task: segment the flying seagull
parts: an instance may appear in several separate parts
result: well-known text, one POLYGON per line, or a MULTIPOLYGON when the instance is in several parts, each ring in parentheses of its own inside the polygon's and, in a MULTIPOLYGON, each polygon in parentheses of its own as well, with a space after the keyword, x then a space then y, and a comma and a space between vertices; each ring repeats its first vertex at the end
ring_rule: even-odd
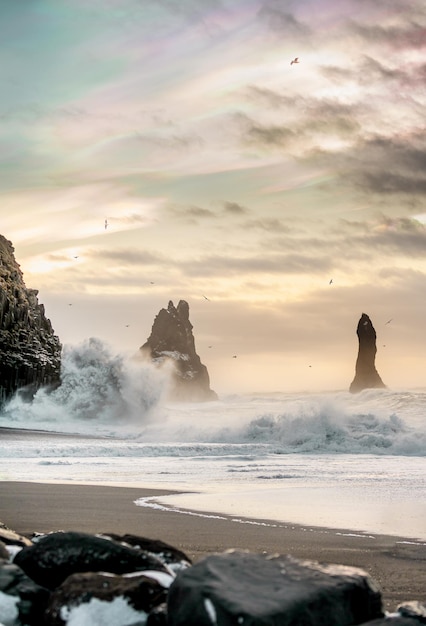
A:
POLYGON ((388 320, 385 325, 390 323, 391 322, 393 318, 392 318, 388 320))
POLYGON ((202 296, 208 301, 210 301, 209 298, 204 295, 202 296))
POLYGON ((106 230, 108 226, 108 222, 106 218, 105 220, 105 224, 104 222, 105 230, 106 230))
POLYGON ((299 63, 299 59, 300 58, 296 57, 290 62, 290 66, 291 65, 299 63))
POLYGON ((233 355, 232 359, 233 357, 234 359, 237 358, 237 355, 233 355))
POLYGON ((330 279, 329 284, 330 286, 333 282, 333 279, 330 279))

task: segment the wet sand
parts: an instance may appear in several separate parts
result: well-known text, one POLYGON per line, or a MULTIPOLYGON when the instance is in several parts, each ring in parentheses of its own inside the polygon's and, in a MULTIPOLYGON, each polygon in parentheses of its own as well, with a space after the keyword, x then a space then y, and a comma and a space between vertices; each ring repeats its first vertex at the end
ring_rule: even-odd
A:
POLYGON ((68 531, 130 533, 160 539, 181 549, 194 561, 212 553, 222 552, 227 549, 248 550, 252 552, 289 554, 298 558, 359 567, 368 572, 381 589, 385 609, 392 612, 400 602, 411 600, 426 601, 426 544, 399 537, 372 535, 323 528, 305 527, 265 520, 244 520, 222 515, 203 516, 136 506, 133 502, 139 498, 171 494, 171 490, 68 484, 54 484, 2 481, 0 485, 0 521, 19 533, 30 536, 33 532, 68 531))

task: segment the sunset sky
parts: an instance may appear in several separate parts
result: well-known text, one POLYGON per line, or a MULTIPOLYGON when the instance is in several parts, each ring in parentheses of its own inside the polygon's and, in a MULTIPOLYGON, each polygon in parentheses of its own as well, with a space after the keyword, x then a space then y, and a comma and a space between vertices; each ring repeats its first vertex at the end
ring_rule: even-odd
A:
POLYGON ((363 311, 369 315, 378 335, 376 366, 385 384, 392 388, 425 386, 426 320, 426 8, 423 0, 45 0, 20 1, 0 0, 1 73, 0 128, 1 234, 12 241, 27 287, 39 289, 39 298, 63 344, 73 344, 95 336, 107 341, 113 351, 132 353, 147 340, 155 315, 170 301, 188 300, 198 355, 209 370, 212 388, 219 392, 347 389, 353 377, 358 345, 355 328, 363 311))

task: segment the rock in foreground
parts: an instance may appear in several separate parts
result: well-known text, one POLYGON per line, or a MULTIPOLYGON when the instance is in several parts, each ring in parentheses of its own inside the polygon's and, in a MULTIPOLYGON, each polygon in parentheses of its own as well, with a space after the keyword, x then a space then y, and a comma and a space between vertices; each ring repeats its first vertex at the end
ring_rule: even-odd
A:
POLYGON ((26 288, 20 268, 14 257, 14 249, 10 241, 0 235, 0 406, 19 389, 25 389, 31 397, 41 385, 58 385, 60 380, 61 346, 59 339, 54 333, 50 322, 45 316, 44 306, 38 303, 38 291, 26 288))
POLYGON ((229 626, 236 624, 293 626, 297 624, 312 626, 326 624, 330 626, 345 626, 362 623, 382 616, 380 593, 364 571, 339 565, 322 566, 317 563, 298 561, 290 557, 274 556, 268 558, 248 553, 231 552, 220 555, 211 556, 180 574, 170 588, 168 602, 169 626, 210 626, 214 624, 229 626))
POLYGON ((356 370, 355 377, 351 384, 349 389, 351 393, 356 393, 368 388, 385 388, 386 386, 381 379, 375 367, 375 358, 377 350, 376 345, 376 332, 368 315, 363 312, 357 327, 357 334, 359 342, 359 349, 356 364, 356 370))
POLYGON ((150 336, 147 341, 140 349, 141 354, 155 363, 161 365, 167 362, 173 365, 170 393, 170 399, 178 401, 205 401, 218 399, 216 393, 210 389, 209 375, 206 366, 202 364, 200 358, 196 352, 194 336, 192 331, 193 327, 189 319, 189 306, 186 301, 180 300, 176 308, 170 300, 167 309, 161 309, 154 322, 150 336))
POLYGON ((10 560, 0 556, 0 626, 181 626, 325 626, 417 626, 425 623, 426 607, 419 602, 411 601, 399 606, 396 613, 384 615, 382 611, 381 594, 365 572, 356 568, 299 561, 289 556, 269 556, 230 551, 207 557, 194 566, 183 552, 163 542, 133 535, 69 533, 59 532, 34 537, 28 546, 22 548, 22 537, 11 531, 7 533, 7 542, 15 535, 17 544, 0 542, 4 554, 10 553, 10 560), (13 557, 20 548, 22 555, 13 557))

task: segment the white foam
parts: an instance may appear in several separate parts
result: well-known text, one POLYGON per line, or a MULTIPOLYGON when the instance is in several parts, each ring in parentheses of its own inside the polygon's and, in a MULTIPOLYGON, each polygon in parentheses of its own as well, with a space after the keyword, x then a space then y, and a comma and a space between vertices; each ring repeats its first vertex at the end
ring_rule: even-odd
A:
POLYGON ((137 611, 132 607, 128 603, 123 597, 116 597, 113 601, 109 602, 95 598, 91 598, 88 602, 83 603, 77 606, 70 607, 64 606, 60 608, 60 616, 68 626, 127 626, 137 621, 139 623, 145 623, 147 615, 144 611, 137 611))
POLYGON ((20 600, 20 596, 13 596, 0 591, 0 614, 3 626, 14 626, 19 615, 17 605, 20 600))

